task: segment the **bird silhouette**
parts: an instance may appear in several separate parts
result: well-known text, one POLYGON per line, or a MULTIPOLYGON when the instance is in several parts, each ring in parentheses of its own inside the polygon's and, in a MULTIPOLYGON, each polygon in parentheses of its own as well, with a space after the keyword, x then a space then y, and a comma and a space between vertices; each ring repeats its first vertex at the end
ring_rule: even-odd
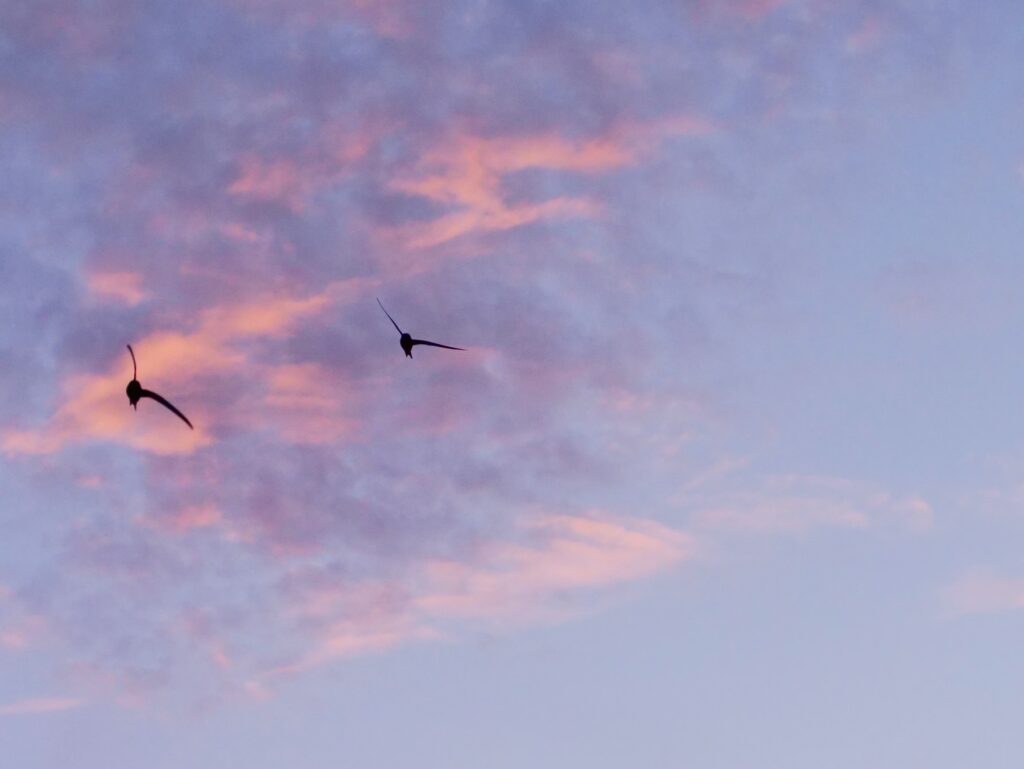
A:
POLYGON ((377 298, 378 304, 398 331, 400 335, 400 345, 408 358, 412 358, 412 348, 417 345, 424 345, 453 350, 463 351, 464 348, 455 347, 425 340, 415 339, 407 332, 403 332, 381 303, 379 298, 377 298))
POLYGON ((126 393, 132 407, 137 410, 137 404, 140 399, 148 397, 156 401, 164 406, 175 414, 188 425, 190 429, 194 429, 192 424, 185 415, 167 400, 155 392, 144 389, 137 379, 137 366, 135 356, 131 345, 127 345, 133 361, 133 378, 128 384, 126 388, 126 393))

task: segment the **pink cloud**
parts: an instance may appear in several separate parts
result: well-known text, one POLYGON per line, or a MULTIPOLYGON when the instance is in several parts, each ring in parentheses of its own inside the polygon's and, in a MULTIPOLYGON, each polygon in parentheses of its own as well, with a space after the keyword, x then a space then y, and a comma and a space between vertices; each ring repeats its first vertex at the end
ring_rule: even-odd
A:
POLYGON ((356 654, 383 650, 409 641, 445 638, 458 631, 449 624, 471 622, 514 626, 566 617, 563 598, 584 591, 606 589, 664 572, 696 555, 696 544, 691 536, 649 520, 619 518, 596 512, 584 516, 542 515, 521 523, 515 539, 492 540, 466 559, 431 559, 418 566, 402 580, 315 585, 307 589, 294 610, 307 621, 318 620, 314 637, 315 649, 298 662, 276 672, 295 671, 356 654))
POLYGON ((24 609, 16 599, 15 593, 4 585, 0 585, 0 606, 7 618, 0 628, 0 647, 13 651, 19 651, 29 647, 32 641, 41 636, 45 630, 45 624, 40 617, 26 614, 24 609))
POLYGON ((859 28, 848 36, 846 40, 846 51, 852 54, 858 54, 875 47, 882 38, 885 32, 885 26, 881 18, 877 16, 869 16, 864 20, 859 28))
POLYGON ((395 189, 457 207, 456 211, 424 224, 407 225, 400 235, 409 249, 430 248, 469 233, 507 230, 539 219, 593 215, 599 210, 595 202, 580 198, 560 198, 536 204, 509 204, 503 198, 500 188, 502 174, 531 167, 539 167, 594 172, 623 165, 627 159, 614 145, 591 143, 578 146, 554 137, 503 140, 464 136, 427 154, 421 164, 422 170, 410 178, 396 180, 391 184, 395 189))
POLYGON ((410 250, 431 248, 468 234, 507 230, 540 220, 599 216, 603 207, 596 199, 580 196, 560 196, 547 201, 511 203, 505 199, 501 187, 504 175, 528 169, 538 169, 595 174, 612 171, 635 163, 665 138, 673 136, 705 136, 714 129, 709 121, 694 115, 678 115, 648 123, 627 125, 607 136, 574 141, 555 134, 495 137, 482 137, 463 132, 427 152, 412 173, 392 181, 391 186, 399 191, 424 197, 456 209, 428 222, 405 225, 396 234, 400 243, 410 250))
POLYGON ((942 600, 948 612, 954 616, 970 614, 987 614, 1000 613, 1024 609, 1024 579, 1000 577, 988 571, 980 570, 965 574, 944 590, 942 594, 942 600))
POLYGON ((296 163, 286 160, 263 161, 258 158, 248 158, 243 161, 240 175, 229 185, 228 190, 230 194, 264 200, 269 200, 282 202, 293 211, 302 211, 311 181, 304 177, 302 170, 296 163))
POLYGON ((86 275, 86 284, 89 291, 95 298, 106 301, 114 300, 132 306, 139 304, 150 295, 141 288, 142 275, 134 272, 93 272, 86 275))
POLYGON ((415 625, 410 619, 401 617, 373 617, 337 620, 318 630, 315 641, 316 649, 298 661, 270 670, 270 675, 293 674, 335 661, 389 650, 397 646, 416 641, 436 640, 439 636, 435 631, 415 625))
POLYGON ((829 500, 786 497, 778 499, 749 500, 727 507, 710 508, 702 511, 696 516, 699 526, 743 533, 796 532, 819 526, 835 526, 857 528, 867 527, 869 515, 848 503, 829 500))
POLYGON ((262 403, 278 416, 277 425, 284 439, 294 444, 310 444, 331 443, 356 432, 360 423, 357 414, 363 394, 353 386, 331 376, 327 370, 319 364, 307 363, 279 366, 268 372, 266 394, 262 403))
POLYGON ((320 132, 312 149, 299 156, 265 157, 249 154, 241 159, 238 175, 226 188, 230 195, 262 201, 278 202, 295 213, 302 212, 311 197, 324 188, 339 182, 350 172, 351 164, 365 155, 374 140, 370 132, 352 134, 350 130, 327 124, 320 132))
MULTIPOLYGON (((691 486, 677 498, 678 503, 695 506, 694 523, 701 528, 744 534, 799 533, 818 527, 834 527, 859 529, 884 523, 902 526, 914 531, 925 531, 932 526, 933 512, 928 501, 917 495, 901 497, 843 478, 816 476, 787 475, 768 477, 752 484, 753 488, 717 495, 715 504, 703 507, 699 500, 701 493, 691 486)), ((708 479, 719 483, 723 477, 713 476, 708 479)))
MULTIPOLYGON (((46 454, 58 452, 68 443, 86 440, 106 440, 122 442, 134 447, 160 454, 189 453, 212 441, 201 426, 196 431, 182 430, 175 416, 152 407, 157 416, 138 419, 127 405, 123 389, 131 375, 130 362, 127 376, 123 371, 104 376, 88 375, 73 376, 63 385, 64 403, 44 428, 23 430, 11 429, 3 433, 2 445, 5 452, 16 454, 46 454)), ((195 422, 196 409, 185 407, 191 413, 195 422)), ((151 402, 143 401, 144 412, 151 402)), ((152 376, 148 381, 159 380, 159 376, 152 376)), ((169 391, 165 385, 160 390, 169 391)), ((171 399, 181 401, 170 394, 171 399)))
POLYGON ((662 571, 695 554, 694 541, 687 536, 650 521, 629 521, 600 517, 547 516, 524 525, 527 534, 541 535, 540 542, 496 543, 485 549, 480 562, 468 563, 436 561, 427 564, 425 571, 429 590, 417 598, 417 606, 428 615, 520 619, 529 618, 548 596, 566 591, 603 587, 634 580, 662 571))
POLYGON ((353 130, 353 126, 326 122, 311 139, 309 147, 298 153, 248 153, 238 159, 238 169, 234 179, 228 184, 226 190, 229 195, 252 200, 278 203, 295 213, 303 212, 311 198, 323 189, 339 183, 351 173, 354 163, 364 157, 380 135, 372 129, 353 130))
POLYGON ((78 708, 85 703, 80 699, 64 697, 53 697, 51 698, 40 698, 28 699, 0 706, 0 716, 6 716, 53 713, 78 708))
POLYGON ((29 615, 20 608, 15 614, 15 619, 0 631, 0 646, 10 650, 25 650, 44 637, 47 630, 46 623, 41 616, 29 615))
POLYGON ((0 632, 0 646, 7 649, 18 650, 26 648, 29 642, 28 636, 24 633, 18 630, 4 630, 0 632))
POLYGON ((183 533, 193 529, 207 528, 220 523, 223 517, 221 510, 214 505, 209 503, 184 506, 168 515, 161 516, 157 524, 170 531, 177 533, 183 533))
MULTIPOLYGON (((257 385, 264 383, 271 393, 264 405, 279 405, 293 387, 296 370, 256 363, 243 343, 258 339, 287 338, 298 325, 325 312, 329 307, 348 300, 365 287, 365 280, 331 283, 323 291, 303 297, 269 296, 257 301, 250 300, 214 306, 200 312, 192 330, 156 331, 132 343, 138 357, 140 382, 162 393, 191 416, 196 430, 183 429, 176 417, 144 400, 140 406, 141 417, 129 408, 123 390, 131 376, 131 362, 127 352, 118 358, 106 374, 79 374, 71 376, 62 387, 63 403, 44 427, 35 429, 7 429, 2 435, 2 447, 8 453, 45 454, 61 450, 66 444, 88 440, 114 441, 158 454, 189 454, 214 441, 208 427, 216 415, 207 411, 203 402, 183 401, 177 393, 188 393, 191 383, 205 376, 229 376, 257 385)), ((286 409, 276 412, 284 424, 288 421, 286 409)), ((301 418, 309 425, 308 404, 301 418)), ((250 416, 259 416, 259 408, 248 409, 250 416)))

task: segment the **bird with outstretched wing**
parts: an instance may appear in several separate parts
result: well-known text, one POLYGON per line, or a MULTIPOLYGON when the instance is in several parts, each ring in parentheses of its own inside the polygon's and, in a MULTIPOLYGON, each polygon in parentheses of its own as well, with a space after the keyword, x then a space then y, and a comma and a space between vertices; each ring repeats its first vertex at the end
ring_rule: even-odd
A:
POLYGON ((465 351, 461 348, 420 339, 414 339, 408 332, 403 332, 384 307, 379 298, 377 298, 378 304, 392 323, 400 335, 400 345, 408 358, 412 358, 412 348, 417 345, 423 345, 452 350, 465 351))
POLYGON ((126 392, 131 406, 137 410, 137 405, 140 399, 145 398, 149 398, 161 404, 175 414, 188 425, 190 429, 194 429, 192 424, 184 414, 166 399, 157 393, 143 388, 137 378, 137 366, 134 352, 130 344, 127 347, 131 355, 133 362, 133 378, 127 385, 126 392))

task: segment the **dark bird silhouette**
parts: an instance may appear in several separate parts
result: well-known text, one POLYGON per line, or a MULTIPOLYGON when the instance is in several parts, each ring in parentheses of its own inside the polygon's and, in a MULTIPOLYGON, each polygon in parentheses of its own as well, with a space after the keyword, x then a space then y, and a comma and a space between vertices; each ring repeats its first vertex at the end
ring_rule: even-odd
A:
POLYGON ((401 329, 384 307, 377 297, 378 303, 381 307, 400 335, 400 344, 407 357, 412 358, 412 348, 417 345, 424 345, 453 350, 463 351, 464 348, 455 347, 425 340, 415 339, 408 333, 402 331, 401 329))
POLYGON ((190 429, 194 429, 192 424, 185 415, 167 400, 155 392, 144 389, 137 379, 137 366, 135 357, 131 345, 127 345, 133 361, 133 378, 128 384, 126 388, 126 393, 133 408, 137 410, 137 404, 140 399, 148 397, 156 401, 164 406, 175 414, 188 425, 190 429))

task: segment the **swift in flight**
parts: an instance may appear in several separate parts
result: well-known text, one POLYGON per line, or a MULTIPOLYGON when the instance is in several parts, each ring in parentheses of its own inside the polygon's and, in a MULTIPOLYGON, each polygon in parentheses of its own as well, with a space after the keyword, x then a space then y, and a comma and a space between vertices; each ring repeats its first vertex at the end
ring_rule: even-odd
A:
POLYGON ((132 407, 137 410, 137 404, 140 399, 148 397, 156 401, 164 406, 175 414, 188 425, 190 429, 194 429, 192 424, 185 415, 167 400, 155 392, 144 389, 137 379, 137 369, 136 360, 131 345, 127 345, 133 361, 133 378, 127 385, 126 392, 132 407))
POLYGON ((377 297, 378 303, 381 307, 400 335, 400 345, 405 353, 406 357, 412 358, 412 348, 417 345, 424 345, 442 348, 446 349, 463 351, 464 348, 455 347, 425 340, 415 339, 407 332, 403 332, 384 307, 377 297))

